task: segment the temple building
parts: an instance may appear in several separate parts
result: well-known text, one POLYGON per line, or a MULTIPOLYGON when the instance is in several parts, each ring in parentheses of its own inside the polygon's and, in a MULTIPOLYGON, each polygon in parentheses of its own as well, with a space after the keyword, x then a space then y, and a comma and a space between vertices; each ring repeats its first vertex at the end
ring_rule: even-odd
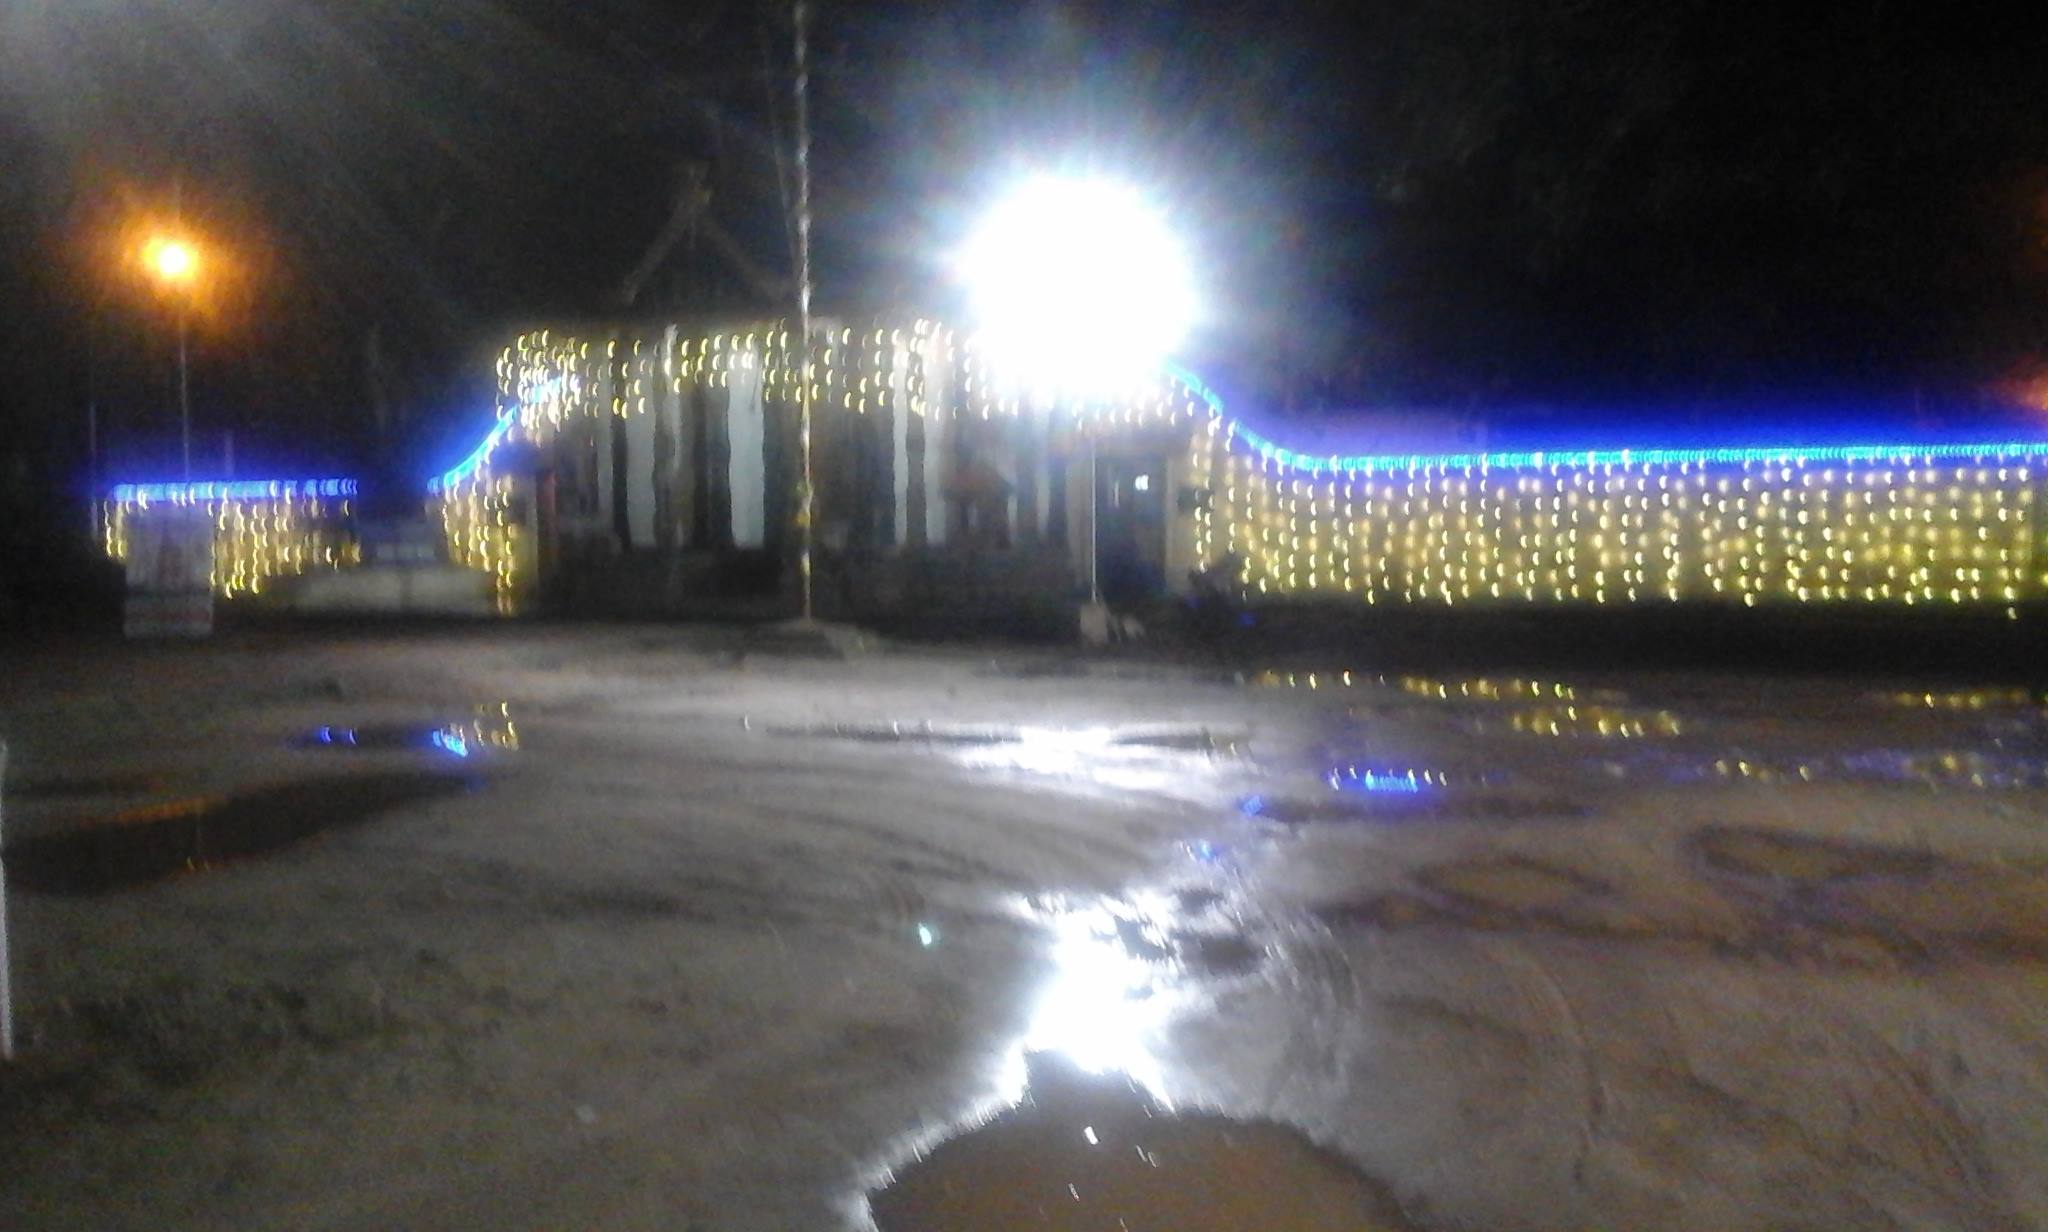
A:
MULTIPOLYGON (((2048 564, 2037 514, 2048 440, 1503 452, 1477 442, 1425 450, 1330 435, 1311 448, 1235 416, 1194 374, 1172 368, 1117 400, 1084 404, 1036 395, 985 360, 971 338, 927 318, 818 321, 811 376, 816 588, 821 612, 863 620, 907 611, 1036 612, 1056 623, 1093 591, 1117 606, 1173 597, 1201 583, 1253 603, 1448 604, 1972 605, 2011 614, 2048 596, 2048 564)), ((543 610, 678 612, 709 596, 749 592, 789 600, 796 584, 803 472, 802 378, 785 321, 710 326, 675 321, 526 331, 498 357, 496 423, 464 460, 428 481, 427 510, 445 534, 447 560, 476 574, 483 608, 507 614, 543 610)), ((104 506, 107 550, 121 556, 125 527, 154 508, 201 504, 215 520, 216 589, 225 596, 288 589, 303 572, 366 565, 344 480, 303 483, 123 486, 104 506)))

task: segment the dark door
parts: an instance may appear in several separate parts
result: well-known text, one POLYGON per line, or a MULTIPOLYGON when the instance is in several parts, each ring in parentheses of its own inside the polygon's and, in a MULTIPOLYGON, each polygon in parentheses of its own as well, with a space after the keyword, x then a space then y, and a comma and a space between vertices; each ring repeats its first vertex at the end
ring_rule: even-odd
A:
POLYGON ((1098 579, 1104 598, 1114 603, 1149 599, 1165 594, 1166 524, 1165 461, 1152 457, 1104 457, 1097 459, 1098 579))

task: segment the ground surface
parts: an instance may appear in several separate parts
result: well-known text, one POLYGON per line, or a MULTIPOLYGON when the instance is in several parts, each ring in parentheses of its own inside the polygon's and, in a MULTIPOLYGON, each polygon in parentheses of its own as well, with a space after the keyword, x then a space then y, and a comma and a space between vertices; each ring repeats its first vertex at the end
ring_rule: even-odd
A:
POLYGON ((0 719, 21 1060, 0 1072, 0 1228, 784 1228, 1119 1227, 2048 1229, 2048 717, 2028 694, 1910 680, 1373 675, 1364 651, 1245 671, 1023 651, 890 649, 840 662, 730 630, 507 627, 369 636, 264 631, 188 648, 49 639, 0 649, 0 719))

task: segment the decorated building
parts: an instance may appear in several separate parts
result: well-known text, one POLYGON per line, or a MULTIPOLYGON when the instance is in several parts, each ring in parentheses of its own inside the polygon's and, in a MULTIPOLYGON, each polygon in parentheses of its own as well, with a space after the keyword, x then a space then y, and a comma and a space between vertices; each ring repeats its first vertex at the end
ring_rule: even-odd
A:
MULTIPOLYGON (((1171 368, 1119 400, 1088 404, 1035 396, 988 362, 971 338, 925 318, 819 321, 810 384, 820 607, 851 616, 936 605, 1038 603, 1060 612, 1097 587, 1115 604, 1183 593, 1199 581, 1251 600, 1407 605, 1712 604, 1971 605, 2013 614, 2048 595, 2048 557, 2036 515, 2048 442, 2017 440, 1518 452, 1291 446, 1232 413, 1194 374, 1171 368)), ((428 506, 454 563, 486 575, 496 611, 533 611, 579 597, 596 605, 655 612, 738 583, 788 595, 793 588, 802 477, 801 373, 786 321, 732 327, 670 322, 536 330, 519 335, 498 357, 496 423, 464 460, 428 481, 428 506)), ((346 481, 118 490, 107 506, 107 549, 119 556, 124 524, 168 500, 202 503, 218 525, 216 588, 223 594, 256 593, 285 575, 357 561, 346 481)))
POLYGON ((148 519, 169 515, 184 518, 202 517, 212 528, 210 583, 218 597, 253 596, 311 571, 342 569, 360 562, 361 552, 355 529, 356 482, 348 478, 131 484, 115 485, 100 506, 102 543, 111 558, 127 560, 131 528, 148 519))
MULTIPOLYGON (((957 562, 1001 560, 1016 573, 1076 594, 1095 580, 1124 595, 1184 592, 1200 570, 1247 597, 1421 604, 1844 603, 2019 605, 2048 593, 2036 506, 2047 443, 2023 441, 1678 449, 1423 453, 1301 452, 1255 431, 1189 372, 1169 369, 1150 387, 1113 405, 1075 406, 1030 398, 979 359, 973 341, 927 319, 824 326, 812 386, 820 542, 841 561, 924 555, 957 562)), ((787 549, 796 511, 798 378, 782 323, 738 330, 546 331, 522 335, 499 359, 500 422, 475 453, 433 483, 456 558, 497 575, 507 607, 516 607, 570 557, 645 549, 787 549)))

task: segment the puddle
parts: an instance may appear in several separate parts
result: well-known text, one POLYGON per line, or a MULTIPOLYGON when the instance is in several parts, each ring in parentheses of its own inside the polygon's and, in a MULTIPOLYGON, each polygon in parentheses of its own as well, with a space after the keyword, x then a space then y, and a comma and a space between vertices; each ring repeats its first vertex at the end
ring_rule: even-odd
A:
POLYGON ((1028 904, 1026 909, 1050 932, 1053 973, 1036 998, 1023 1046, 1028 1051, 1058 1053, 1088 1072, 1122 1071, 1156 1092, 1163 1089, 1155 1058, 1156 1035, 1172 1018, 1212 997, 1217 982, 1254 973, 1265 962, 1266 948, 1245 936, 1219 892, 1200 886, 1178 891, 1135 891, 1126 898, 1079 903, 1058 895, 1028 904))
POLYGON ((1029 681, 1087 679, 1139 683, 1242 684, 1247 679, 1242 673, 1194 668, 1183 665, 1155 665, 1060 658, 1034 661, 989 663, 973 672, 977 678, 1029 681))
POLYGON ((1585 805, 1565 798, 1514 794, 1477 789, 1463 790, 1394 776, 1380 781, 1376 787, 1345 788, 1328 795, 1253 795, 1240 800, 1239 809, 1245 815, 1287 825, 1420 822, 1504 822, 1542 819, 1566 820, 1584 817, 1589 811, 1585 805))
POLYGON ((2048 698, 2027 689, 2004 688, 1922 692, 1903 691, 1879 695, 1884 702, 1898 707, 1956 713, 1993 712, 2020 710, 2038 711, 2048 704, 2048 698))
POLYGON ((1121 1077, 1091 1076, 1050 1053, 1027 1057, 1028 1090, 1023 1102, 898 1169, 889 1184, 870 1195, 870 1214, 882 1232, 1010 1232, 1014 1230, 1232 1232, 1261 1228, 1296 1232, 1389 1232, 1412 1228, 1387 1192, 1334 1155, 1281 1124, 1170 1110, 1121 1077))
POLYGON ((886 724, 837 724, 806 726, 768 726, 761 729, 770 735, 787 738, 826 739, 863 743, 975 748, 995 746, 1018 749, 1018 768, 1067 770, 1084 758, 1099 758, 1113 750, 1201 753, 1213 756, 1233 756, 1242 751, 1246 737, 1241 733, 1217 733, 1205 728, 1183 727, 1085 728, 958 726, 891 722, 886 724))
POLYGON ((429 750, 464 760, 483 752, 518 750, 519 734, 508 705, 478 707, 475 716, 466 721, 452 721, 435 724, 374 724, 355 726, 324 725, 310 730, 291 742, 292 747, 312 750, 369 752, 403 750, 429 750))
POLYGON ((2048 790, 2048 758, 2010 752, 1955 749, 1864 749, 1808 754, 1763 754, 1740 750, 1701 755, 1646 750, 1619 757, 1599 759, 1585 763, 1587 772, 1618 781, 1647 779, 1677 785, 1756 783, 1770 785, 1805 783, 1854 783, 1976 790, 2048 790))
POLYGON ((1563 683, 1511 677, 1434 678, 1436 677, 1371 675, 1346 670, 1330 671, 1284 671, 1268 670, 1246 677, 1246 683, 1256 687, 1302 689, 1347 689, 1363 687, 1392 690, 1414 697, 1437 701, 1486 703, 1568 701, 1622 702, 1626 695, 1606 689, 1588 689, 1563 683))
POLYGON ((464 790, 470 781, 460 777, 417 772, 323 777, 254 790, 229 797, 197 798, 118 813, 83 828, 12 842, 4 852, 9 884, 53 894, 86 895, 134 887, 184 872, 269 853, 329 830, 357 824, 398 806, 464 790))
POLYGON ((1684 733, 1688 724, 1670 710, 1594 703, 1564 702, 1513 707, 1500 717, 1488 716, 1474 719, 1469 726, 1477 734, 1509 733, 1579 739, 1656 739, 1676 737, 1684 733))
POLYGON ((1587 691, 1568 684, 1517 678, 1496 678, 1480 677, 1449 680, 1415 676, 1379 677, 1379 683, 1396 688, 1409 695, 1437 700, 1499 702, 1606 700, 1620 700, 1620 695, 1604 690, 1587 691))
POLYGON ((1933 872, 1939 863, 1933 854, 1846 840, 1736 827, 1711 827, 1694 834, 1690 843, 1704 865, 1721 873, 1793 885, 1823 885, 1870 878, 1919 878, 1933 872))
POLYGON ((787 738, 827 739, 864 743, 975 747, 1017 742, 1021 738, 1015 730, 994 728, 954 727, 934 727, 931 723, 837 724, 810 726, 769 726, 761 729, 770 735, 787 738))
POLYGON ((1072 728, 1026 726, 1015 729, 1010 738, 987 747, 963 747, 953 753, 962 765, 978 770, 1043 776, 1089 792, 1141 793, 1185 799, 1210 799, 1217 777, 1228 772, 1229 763, 1245 755, 1247 736, 1245 732, 1217 732, 1189 726, 1130 725, 1072 728))
POLYGON ((867 1212, 881 1232, 1063 1230, 1107 1232, 1286 1229, 1292 1232, 1394 1232, 1412 1227, 1386 1189, 1288 1126, 1175 1106, 1167 1094, 1161 1062, 1169 1026, 1187 1011, 1209 1004, 1217 987, 1254 971, 1267 957, 1214 887, 1196 885, 1083 902, 1052 895, 1025 903, 1026 912, 1049 931, 1051 972, 1036 997, 1015 1060, 1007 1104, 909 1152, 867 1196, 867 1212))
POLYGON ((1132 732, 1118 735, 1110 742, 1116 746, 1143 748, 1182 752, 1196 752, 1214 755, 1235 756, 1242 752, 1246 743, 1242 735, 1218 734, 1206 728, 1194 729, 1176 729, 1132 732))

